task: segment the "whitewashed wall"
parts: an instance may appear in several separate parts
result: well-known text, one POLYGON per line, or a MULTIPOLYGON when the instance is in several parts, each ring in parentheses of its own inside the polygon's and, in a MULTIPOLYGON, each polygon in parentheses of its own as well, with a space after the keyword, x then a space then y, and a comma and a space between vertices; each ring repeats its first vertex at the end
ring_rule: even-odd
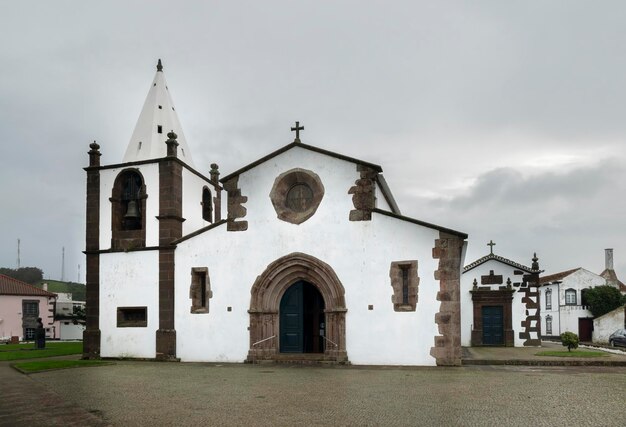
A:
POLYGON ((159 285, 158 268, 158 251, 120 252, 100 255, 100 305, 101 357, 119 357, 152 358, 156 357, 155 340, 155 333, 158 328, 158 289, 159 285), (137 306, 147 306, 148 327, 117 327, 117 307, 135 307, 137 306))
POLYGON ((594 328, 592 335, 592 339, 594 343, 608 344, 609 336, 618 329, 626 327, 625 314, 626 316, 626 307, 622 306, 593 320, 594 328))
POLYGON ((559 298, 559 285, 555 284, 545 285, 540 288, 540 302, 542 323, 541 324, 541 332, 542 336, 547 336, 558 337, 560 334, 560 315, 559 311, 560 307, 559 298), (551 292, 551 308, 548 308, 546 301, 546 293, 549 289, 551 292), (552 328, 549 334, 547 330, 547 317, 551 315, 552 323, 552 328))
POLYGON ((374 213, 372 221, 352 222, 347 219, 353 206, 348 191, 358 177, 355 164, 299 148, 294 148, 241 175, 238 182, 243 195, 248 197, 247 210, 248 231, 228 233, 224 225, 179 244, 176 253, 176 305, 177 355, 184 361, 221 361, 240 362, 245 360, 249 347, 249 323, 250 289, 255 280, 272 261, 293 252, 303 252, 320 259, 332 267, 345 289, 346 307, 346 346, 349 360, 356 364, 435 365, 435 359, 428 354, 438 333, 434 318, 440 304, 435 298, 440 284, 433 277, 439 261, 432 258, 432 250, 438 231, 374 213), (269 197, 275 178, 282 173, 297 167, 311 170, 319 175, 326 192, 315 215, 303 223, 297 225, 278 220, 269 197), (420 279, 417 312, 394 312, 389 272, 391 261, 417 260, 420 279), (208 267, 213 296, 208 314, 191 314, 189 292, 192 267, 208 267))
POLYGON ((85 326, 80 324, 75 324, 71 321, 59 321, 59 340, 83 340, 83 333, 85 329, 85 326))
MULTIPOLYGON (((182 215, 185 220, 183 223, 183 235, 189 234, 211 223, 204 221, 202 215, 202 193, 205 186, 211 191, 212 199, 217 195, 213 185, 187 169, 183 167, 183 172, 182 176, 183 182, 183 204, 182 215)), ((213 212, 213 217, 215 217, 215 207, 212 200, 213 212)))

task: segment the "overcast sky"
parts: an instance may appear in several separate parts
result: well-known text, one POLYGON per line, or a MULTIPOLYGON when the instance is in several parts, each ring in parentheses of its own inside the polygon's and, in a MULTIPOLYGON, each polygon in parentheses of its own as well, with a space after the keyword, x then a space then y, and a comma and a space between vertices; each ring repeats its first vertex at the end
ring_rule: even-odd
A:
POLYGON ((21 265, 41 267, 46 278, 61 279, 62 250, 65 246, 65 280, 84 279, 85 171, 89 143, 96 139, 101 148, 103 164, 120 163, 153 78, 158 57, 163 60, 165 75, 197 169, 208 176, 210 162, 218 162, 223 176, 294 140, 289 128, 298 119, 305 127, 302 142, 381 165, 403 214, 470 234, 466 265, 489 252, 486 243, 493 238, 497 254, 528 265, 535 250, 547 274, 581 266, 599 274, 604 268, 604 248, 614 248, 617 276, 626 280, 626 25, 626 1, 548 1, 197 1, 21 2, 0 0, 0 103, 1 157, 0 267, 17 267, 17 240, 21 238, 21 265))

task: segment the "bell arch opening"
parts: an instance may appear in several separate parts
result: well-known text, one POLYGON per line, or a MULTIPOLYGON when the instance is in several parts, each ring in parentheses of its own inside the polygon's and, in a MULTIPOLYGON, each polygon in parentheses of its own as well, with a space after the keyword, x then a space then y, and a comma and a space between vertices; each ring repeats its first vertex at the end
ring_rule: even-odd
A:
POLYGON ((281 304, 287 292, 300 282, 305 289, 309 285, 314 288, 314 292, 310 289, 304 292, 319 293, 323 302, 324 331, 319 338, 324 343, 320 348, 319 359, 341 362, 347 361, 345 329, 345 317, 347 310, 345 304, 345 290, 334 271, 329 265, 314 257, 303 253, 293 253, 280 258, 268 265, 264 272, 256 279, 251 289, 250 320, 250 346, 247 361, 288 359, 292 357, 297 360, 297 353, 309 353, 304 351, 281 351, 281 331, 281 304))
POLYGON ((130 250, 145 247, 146 233, 146 202, 147 196, 144 178, 138 169, 131 168, 126 169, 119 173, 115 180, 110 198, 111 206, 111 225, 112 233, 111 248, 115 250, 130 250))

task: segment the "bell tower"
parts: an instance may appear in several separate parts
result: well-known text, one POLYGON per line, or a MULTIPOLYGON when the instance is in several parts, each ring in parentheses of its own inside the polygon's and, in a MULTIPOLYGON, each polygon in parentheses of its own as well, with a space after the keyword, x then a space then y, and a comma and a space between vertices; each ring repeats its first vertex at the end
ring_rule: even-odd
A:
MULTIPOLYGON (((117 350, 102 343, 119 341, 143 343, 130 351, 135 357, 156 358, 162 360, 176 360, 176 331, 174 327, 174 241, 183 236, 183 174, 198 176, 163 73, 163 64, 159 59, 152 83, 121 163, 106 165, 100 163, 100 146, 94 142, 90 147, 87 174, 87 222, 86 237, 87 327, 84 333, 84 358, 116 357, 117 350)), ((212 183, 207 177, 199 181, 197 194, 199 207, 202 186, 212 183)), ((201 211, 198 207, 197 216, 201 218, 201 211)))

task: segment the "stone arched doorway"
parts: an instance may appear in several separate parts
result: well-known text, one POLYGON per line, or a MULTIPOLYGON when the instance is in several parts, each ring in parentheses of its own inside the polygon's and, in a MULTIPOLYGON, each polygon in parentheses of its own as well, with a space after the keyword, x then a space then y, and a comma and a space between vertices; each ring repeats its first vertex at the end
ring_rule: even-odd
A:
POLYGON ((304 281, 315 287, 324 300, 325 328, 325 339, 324 353, 320 355, 324 360, 343 362, 347 360, 345 341, 345 290, 334 271, 329 265, 314 257, 303 253, 291 253, 272 262, 256 280, 251 289, 250 320, 250 347, 248 357, 248 361, 283 359, 291 357, 298 358, 292 353, 280 353, 280 334, 279 315, 281 299, 287 290, 298 281, 304 281))

